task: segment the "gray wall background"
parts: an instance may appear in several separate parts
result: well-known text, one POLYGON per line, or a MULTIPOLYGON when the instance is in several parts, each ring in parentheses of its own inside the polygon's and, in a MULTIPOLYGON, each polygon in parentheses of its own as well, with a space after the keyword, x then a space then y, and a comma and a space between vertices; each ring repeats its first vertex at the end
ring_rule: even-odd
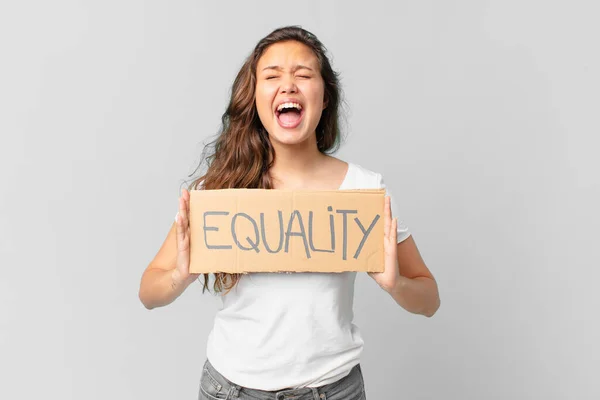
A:
POLYGON ((366 340, 363 363, 368 399, 599 399, 597 373, 600 360, 598 310, 600 203, 598 147, 600 96, 598 3, 587 1, 531 1, 268 2, 128 1, 80 2, 63 0, 0 3, 0 186, 0 398, 123 399, 196 399, 207 338, 219 301, 195 284, 171 306, 147 312, 137 298, 141 274, 163 241, 177 209, 179 188, 198 163, 203 142, 217 131, 235 73, 258 40, 276 27, 296 23, 314 32, 330 50, 350 107, 347 142, 336 156, 384 173, 426 262, 439 282, 443 304, 432 320, 405 312, 366 275, 358 275, 355 304, 356 318, 366 340))

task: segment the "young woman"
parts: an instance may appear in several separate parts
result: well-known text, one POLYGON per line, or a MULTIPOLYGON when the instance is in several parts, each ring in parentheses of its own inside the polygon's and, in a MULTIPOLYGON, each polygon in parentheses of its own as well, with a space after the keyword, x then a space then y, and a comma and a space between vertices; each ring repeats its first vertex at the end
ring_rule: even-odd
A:
MULTIPOLYGON (((365 399, 365 389, 359 362, 363 344, 359 329, 353 322, 353 297, 356 272, 341 273, 281 273, 215 274, 214 291, 222 293, 223 307, 217 312, 212 330, 209 336, 199 395, 199 399, 305 399, 354 400, 365 399)), ((381 175, 353 163, 347 163, 329 155, 339 144, 339 116, 340 94, 337 73, 333 71, 322 44, 312 33, 293 25, 275 30, 259 42, 240 70, 233 85, 230 103, 222 119, 222 129, 214 144, 214 152, 207 157, 208 170, 189 187, 197 189, 244 188, 330 190, 364 188, 386 188, 381 175)), ((440 304, 436 282, 423 261, 407 227, 391 215, 395 205, 387 193, 384 218, 385 272, 368 274, 401 306, 412 313, 433 316, 440 304)), ((176 220, 158 253, 142 275, 139 297, 148 309, 171 304, 199 275, 189 273, 189 192, 183 189, 176 220)), ((208 289, 209 275, 204 274, 204 290, 208 289)))

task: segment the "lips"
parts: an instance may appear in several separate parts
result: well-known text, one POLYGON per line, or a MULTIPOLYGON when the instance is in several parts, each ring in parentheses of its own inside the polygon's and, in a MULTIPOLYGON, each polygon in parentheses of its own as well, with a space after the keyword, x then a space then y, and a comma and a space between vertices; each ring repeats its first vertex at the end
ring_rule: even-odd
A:
POLYGON ((283 98, 281 99, 275 103, 274 112, 275 113, 276 113, 278 108, 283 104, 288 103, 296 103, 300 105, 303 110, 304 108, 304 104, 301 100, 294 98, 283 98))
POLYGON ((288 98, 282 100, 278 102, 274 112, 278 123, 282 128, 287 129, 293 129, 300 125, 302 121, 304 113, 304 107, 303 103, 296 99, 288 98), (280 105, 284 104, 286 103, 296 103, 300 105, 301 109, 299 110, 295 109, 284 112, 277 111, 280 105))
POLYGON ((304 112, 302 109, 299 113, 295 112, 290 112, 282 114, 276 116, 278 123, 282 128, 289 129, 293 129, 300 125, 303 118, 304 112))

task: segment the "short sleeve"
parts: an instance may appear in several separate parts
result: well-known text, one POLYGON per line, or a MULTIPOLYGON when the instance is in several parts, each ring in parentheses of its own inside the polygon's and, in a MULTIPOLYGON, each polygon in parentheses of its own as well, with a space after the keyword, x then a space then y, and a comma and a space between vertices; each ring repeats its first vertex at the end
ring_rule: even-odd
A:
POLYGON ((386 190, 386 195, 390 196, 392 212, 392 218, 398 218, 397 229, 397 242, 399 243, 407 239, 411 234, 408 228, 404 222, 401 215, 394 197, 384 181, 384 180, 381 174, 377 174, 378 180, 378 187, 386 190))

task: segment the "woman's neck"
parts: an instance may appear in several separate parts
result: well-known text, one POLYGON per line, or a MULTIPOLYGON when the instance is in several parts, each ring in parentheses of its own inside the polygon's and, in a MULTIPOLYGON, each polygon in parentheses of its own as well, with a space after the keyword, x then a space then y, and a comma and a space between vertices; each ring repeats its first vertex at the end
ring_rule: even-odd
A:
POLYGON ((318 174, 318 172, 327 160, 328 156, 320 152, 317 148, 315 143, 298 144, 290 146, 273 143, 275 154, 275 159, 273 165, 269 171, 272 178, 278 181, 283 181, 288 182, 295 186, 311 180, 318 174))

